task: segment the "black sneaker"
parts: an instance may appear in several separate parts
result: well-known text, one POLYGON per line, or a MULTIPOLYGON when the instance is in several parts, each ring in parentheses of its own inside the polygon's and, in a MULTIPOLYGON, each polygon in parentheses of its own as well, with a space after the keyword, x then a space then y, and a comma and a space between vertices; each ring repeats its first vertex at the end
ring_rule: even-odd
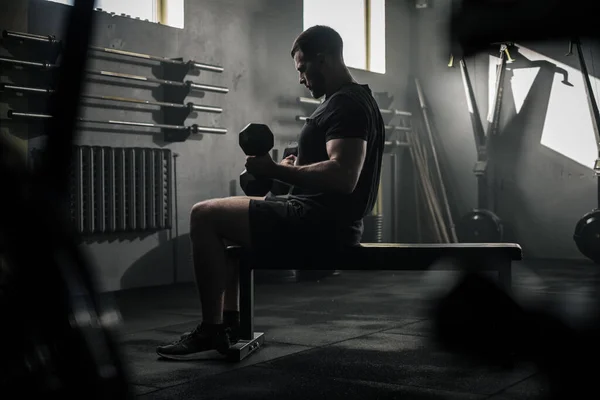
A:
MULTIPOLYGON (((240 338, 240 327, 238 326, 227 326, 228 333, 230 345, 234 345, 239 342, 240 338)), ((192 331, 188 332, 186 332, 181 335, 180 339, 182 340, 194 332, 192 331)))
POLYGON ((229 349, 231 344, 229 338, 229 329, 225 328, 214 332, 210 332, 202 325, 200 325, 192 331, 184 335, 177 341, 171 344, 157 347, 156 351, 159 356, 170 359, 179 360, 187 360, 196 357, 198 353, 215 350, 222 354, 226 354, 229 349))

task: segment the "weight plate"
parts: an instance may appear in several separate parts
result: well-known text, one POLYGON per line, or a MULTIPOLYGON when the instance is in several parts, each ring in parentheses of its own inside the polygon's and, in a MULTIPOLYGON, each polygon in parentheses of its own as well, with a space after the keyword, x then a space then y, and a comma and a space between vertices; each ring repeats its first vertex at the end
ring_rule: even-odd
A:
POLYGON ((575 228, 574 239, 579 250, 583 255, 598 264, 600 264, 600 210, 596 209, 581 218, 575 228))
POLYGON ((457 224, 457 233, 460 241, 464 243, 494 243, 501 242, 503 237, 503 224, 499 217, 491 211, 485 210, 475 209, 465 215, 457 224))

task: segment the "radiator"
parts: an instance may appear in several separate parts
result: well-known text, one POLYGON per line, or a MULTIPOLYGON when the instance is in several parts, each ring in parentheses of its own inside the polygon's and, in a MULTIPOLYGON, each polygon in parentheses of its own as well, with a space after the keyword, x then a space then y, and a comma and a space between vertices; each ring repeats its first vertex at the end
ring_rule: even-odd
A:
MULTIPOLYGON (((172 218, 172 155, 169 149, 141 148, 122 148, 95 146, 74 146, 73 162, 71 167, 70 202, 70 212, 71 218, 77 229, 82 235, 92 235, 125 232, 152 232, 171 228, 172 218)), ((34 150, 31 157, 35 165, 37 158, 34 150)))

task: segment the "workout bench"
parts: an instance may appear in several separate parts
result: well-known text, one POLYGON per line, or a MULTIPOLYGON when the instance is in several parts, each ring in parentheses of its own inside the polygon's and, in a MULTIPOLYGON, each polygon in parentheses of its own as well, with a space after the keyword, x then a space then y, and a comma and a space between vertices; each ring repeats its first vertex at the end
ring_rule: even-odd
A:
POLYGON ((425 271, 433 266, 437 269, 444 269, 437 261, 444 258, 452 258, 459 261, 464 270, 497 271, 500 285, 504 290, 510 292, 512 281, 511 261, 522 259, 522 250, 519 244, 477 244, 364 244, 336 250, 315 248, 299 257, 297 252, 293 252, 294 257, 289 257, 290 253, 283 250, 276 250, 267 255, 247 250, 237 246, 228 247, 227 251, 232 256, 240 258, 240 298, 241 340, 229 350, 228 359, 241 361, 259 349, 264 344, 264 333, 254 332, 254 284, 253 273, 255 269, 275 270, 280 269, 307 270, 363 270, 377 271, 381 270, 406 271, 425 271))

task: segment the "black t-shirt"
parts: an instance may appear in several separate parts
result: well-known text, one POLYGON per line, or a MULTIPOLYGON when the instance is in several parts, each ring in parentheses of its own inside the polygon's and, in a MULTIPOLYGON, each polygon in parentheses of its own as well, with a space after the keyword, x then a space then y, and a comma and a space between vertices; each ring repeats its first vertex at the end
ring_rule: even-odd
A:
POLYGON ((324 209, 329 219, 333 218, 337 225, 359 228, 362 233, 362 218, 371 212, 377 198, 385 139, 385 125, 377 104, 368 85, 353 83, 344 86, 324 101, 306 121, 299 138, 297 165, 306 165, 328 160, 326 144, 329 140, 344 138, 361 138, 367 142, 366 156, 359 179, 354 191, 350 194, 325 193, 312 191, 308 188, 292 187, 289 193, 290 197, 309 205, 324 209))

